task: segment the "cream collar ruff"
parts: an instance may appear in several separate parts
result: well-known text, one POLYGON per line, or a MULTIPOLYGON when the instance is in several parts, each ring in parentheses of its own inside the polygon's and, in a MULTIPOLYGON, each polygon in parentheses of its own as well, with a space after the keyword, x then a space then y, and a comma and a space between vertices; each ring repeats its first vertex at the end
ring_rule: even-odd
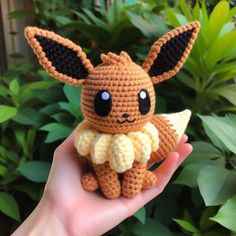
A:
POLYGON ((146 163, 150 158, 151 153, 157 150, 159 146, 159 140, 158 131, 152 123, 148 122, 146 124, 140 131, 127 133, 128 134, 112 134, 102 133, 97 130, 93 129, 88 122, 85 120, 80 123, 76 130, 75 145, 77 150, 80 155, 85 157, 90 155, 93 163, 98 164, 102 164, 109 160, 110 167, 117 172, 121 173, 131 168, 133 164, 134 160, 142 163, 146 163))

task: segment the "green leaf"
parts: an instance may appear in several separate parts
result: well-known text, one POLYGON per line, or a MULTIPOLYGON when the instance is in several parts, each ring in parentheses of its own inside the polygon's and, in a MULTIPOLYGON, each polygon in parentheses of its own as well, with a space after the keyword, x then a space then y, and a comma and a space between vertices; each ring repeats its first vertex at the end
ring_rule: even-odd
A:
POLYGON ((50 131, 48 132, 53 131, 64 129, 68 129, 68 127, 62 124, 56 123, 51 123, 47 124, 41 127, 40 129, 46 131, 50 131))
POLYGON ((235 183, 236 176, 236 172, 225 169, 224 166, 220 167, 221 166, 206 165, 201 168, 198 179, 198 184, 200 192, 203 198, 206 205, 207 206, 212 206, 224 204, 227 199, 235 194, 236 194, 236 181, 235 183))
POLYGON ((92 20, 94 24, 102 28, 106 29, 108 26, 106 23, 94 15, 89 9, 83 8, 83 10, 88 17, 90 20, 91 18, 91 22, 92 20))
POLYGON ((158 235, 169 236, 173 236, 173 234, 163 225, 158 221, 155 219, 147 218, 145 225, 145 226, 140 222, 139 222, 132 226, 131 231, 132 229, 132 233, 133 233, 137 236, 149 236, 158 235))
POLYGON ((227 34, 234 30, 234 23, 233 22, 229 22, 225 24, 224 24, 220 32, 219 38, 220 37, 222 37, 227 34))
POLYGON ((20 219, 20 215, 19 208, 17 203, 13 197, 13 196, 9 194, 4 192, 0 192, 0 211, 1 211, 8 216, 18 221, 19 223, 20 219))
POLYGON ((229 3, 226 1, 220 1, 215 7, 210 15, 208 23, 206 27, 206 32, 205 32, 208 44, 209 45, 210 45, 217 39, 220 32, 224 24, 227 22, 229 13, 229 3))
POLYGON ((57 22, 58 22, 63 25, 71 23, 71 21, 68 17, 62 16, 56 16, 55 18, 57 22))
POLYGON ((236 37, 236 30, 234 30, 219 38, 210 46, 210 48, 206 51, 205 56, 205 60, 209 66, 207 67, 212 68, 215 64, 215 63, 223 59, 227 53, 228 53, 236 48, 236 43, 235 45, 234 41, 236 37))
POLYGON ((4 176, 8 171, 6 167, 1 165, 0 166, 0 176, 4 176))
POLYGON ((54 119, 55 119, 56 122, 61 123, 67 123, 68 121, 68 114, 67 114, 64 112, 59 112, 53 115, 50 116, 54 119))
POLYGON ((17 79, 15 79, 11 81, 9 85, 9 88, 11 92, 15 95, 17 95, 19 92, 19 84, 17 79))
POLYGON ((200 12, 199 2, 197 0, 196 3, 193 9, 193 16, 195 20, 200 20, 200 14, 201 10, 200 12))
POLYGON ((61 139, 67 138, 72 131, 72 128, 71 130, 67 129, 69 130, 65 130, 53 131, 49 133, 48 134, 45 140, 46 143, 49 143, 54 142, 58 140, 63 140, 61 139))
POLYGON ((197 180, 199 173, 200 167, 202 167, 198 164, 188 164, 183 168, 178 176, 173 183, 175 184, 179 184, 184 185, 191 187, 197 187, 197 180))
POLYGON ((4 177, 4 178, 1 182, 1 184, 6 185, 7 185, 15 181, 20 178, 20 173, 19 173, 16 171, 11 171, 13 172, 8 172, 4 177))
POLYGON ((172 219, 180 226, 185 230, 192 233, 198 233, 199 231, 196 227, 187 221, 180 219, 172 219))
POLYGON ((14 107, 4 105, 0 105, 0 123, 1 123, 7 120, 12 118, 13 117, 17 114, 17 109, 14 107))
POLYGON ((215 89, 215 90, 212 91, 217 94, 218 94, 223 97, 225 98, 234 105, 236 106, 236 84, 230 84, 228 85, 224 85, 220 87, 215 89))
POLYGON ((219 141, 219 137, 220 138, 220 142, 224 144, 230 151, 236 154, 236 148, 235 144, 236 134, 236 115, 229 114, 224 117, 214 116, 199 116, 203 122, 203 123, 215 136, 219 141))
POLYGON ((27 133, 26 140, 27 147, 28 153, 26 154, 30 155, 32 154, 35 147, 33 146, 35 146, 35 142, 36 132, 34 129, 29 129, 27 133))
POLYGON ((11 12, 8 14, 8 16, 11 20, 12 19, 26 19, 33 15, 33 12, 31 11, 22 10, 19 10, 11 12))
POLYGON ((58 104, 62 109, 67 111, 76 118, 78 118, 81 114, 80 104, 78 102, 77 106, 71 103, 61 102, 58 103, 58 104))
POLYGON ((51 166, 49 163, 40 161, 30 161, 23 163, 17 168, 23 176, 30 180, 34 182, 46 182, 50 170, 50 166, 51 166))
POLYGON ((234 196, 227 200, 227 201, 219 210, 217 214, 213 217, 211 217, 211 220, 213 220, 224 226, 226 228, 232 231, 236 232, 236 225, 235 221, 236 217, 236 196, 234 196))
POLYGON ((216 160, 216 158, 222 158, 223 156, 221 152, 211 144, 206 142, 201 141, 197 141, 192 143, 191 143, 193 147, 193 151, 187 159, 183 162, 183 166, 186 166, 190 164, 198 164, 202 165, 208 163, 213 159, 216 160))
POLYGON ((49 132, 45 141, 47 143, 54 142, 54 141, 62 139, 68 136, 72 131, 73 127, 68 127, 62 124, 56 123, 51 123, 46 125, 42 127, 41 126, 41 130, 48 131, 50 131, 49 132))
POLYGON ((201 231, 208 229, 215 225, 216 223, 210 220, 209 218, 216 214, 217 210, 218 212, 218 207, 207 207, 207 209, 206 207, 202 213, 199 223, 201 231))
POLYGON ((142 17, 140 15, 134 14, 130 12, 128 12, 128 14, 129 18, 133 25, 139 29, 146 37, 151 38, 157 38, 155 37, 160 36, 160 29, 156 28, 158 27, 153 27, 153 26, 152 22, 146 20, 142 17))
POLYGON ((227 70, 226 73, 219 77, 221 78, 217 79, 216 84, 221 84, 226 82, 226 81, 234 79, 236 76, 236 71, 233 71, 227 70))
POLYGON ((176 27, 180 26, 180 23, 177 18, 174 12, 173 13, 173 9, 169 8, 166 8, 165 10, 168 17, 168 19, 174 27, 176 27))
POLYGON ((230 9, 229 16, 229 20, 232 20, 233 16, 234 17, 236 13, 236 6, 234 6, 234 7, 230 9))
POLYGON ((210 129, 209 128, 205 123, 203 123, 203 127, 205 132, 215 146, 221 150, 222 152, 226 152, 228 150, 226 146, 224 144, 220 138, 221 137, 216 136, 214 132, 210 129))
POLYGON ((2 85, 0 85, 0 96, 5 97, 7 96, 9 92, 7 88, 2 85))
POLYGON ((81 32, 85 32, 92 36, 95 39, 101 41, 99 42, 107 41, 107 39, 111 37, 111 35, 108 30, 109 29, 105 29, 92 24, 88 24, 78 21, 74 21, 70 23, 65 25, 64 27, 69 28, 80 30, 81 32))
POLYGON ((81 91, 82 90, 81 87, 73 87, 67 84, 65 84, 63 88, 63 90, 69 102, 77 106, 78 107, 80 103, 81 91))
POLYGON ((79 12, 72 10, 72 12, 76 14, 79 18, 80 19, 82 19, 80 20, 87 24, 91 24, 92 23, 88 18, 87 16, 79 12))
POLYGON ((27 183, 18 184, 13 188, 15 189, 22 192, 26 193, 30 198, 36 201, 38 201, 40 199, 41 195, 41 190, 42 190, 39 185, 40 184, 36 184, 31 182, 27 182, 27 183))
POLYGON ((16 122, 20 124, 27 125, 31 125, 38 129, 44 122, 45 124, 45 118, 46 118, 43 113, 42 113, 36 109, 29 107, 25 107, 21 109, 20 109, 17 114, 13 119, 16 122))
POLYGON ((145 207, 140 208, 136 213, 135 212, 133 216, 139 220, 142 224, 145 224, 146 220, 146 212, 145 207))
POLYGON ((193 19, 193 17, 190 10, 190 4, 187 4, 185 0, 181 0, 177 1, 179 2, 181 10, 183 11, 184 15, 188 20, 188 21, 192 21, 193 19))
POLYGON ((37 90, 33 90, 33 96, 47 104, 52 105, 56 105, 54 104, 61 100, 63 96, 63 92, 61 86, 60 87, 56 86, 58 87, 50 87, 49 89, 43 90, 41 89, 37 90))
POLYGON ((176 13, 177 14, 175 14, 177 18, 180 23, 180 25, 184 25, 188 23, 189 22, 187 18, 186 20, 186 17, 184 15, 176 13))
POLYGON ((56 113, 57 113, 60 108, 58 104, 50 104, 40 109, 40 113, 41 112, 45 114, 50 116, 56 113))
POLYGON ((226 1, 220 1, 215 7, 212 12, 209 18, 209 20, 206 27, 206 36, 208 44, 209 45, 210 45, 217 39, 220 32, 224 24, 227 22, 229 14, 229 3, 226 1))
POLYGON ((33 98, 33 90, 46 89, 47 89, 58 83, 56 80, 52 79, 45 81, 41 81, 33 82, 29 84, 22 85, 20 91, 19 98, 22 104, 29 100, 33 98))

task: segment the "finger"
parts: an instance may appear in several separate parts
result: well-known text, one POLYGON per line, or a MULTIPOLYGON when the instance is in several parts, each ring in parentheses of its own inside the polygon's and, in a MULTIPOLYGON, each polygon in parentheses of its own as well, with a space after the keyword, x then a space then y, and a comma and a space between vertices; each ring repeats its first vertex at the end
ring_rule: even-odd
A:
POLYGON ((182 145, 182 144, 187 142, 188 138, 189 137, 185 134, 183 134, 182 138, 181 138, 179 143, 178 144, 176 148, 177 148, 182 145))
POLYGON ((75 135, 76 131, 76 127, 67 138, 57 147, 55 151, 54 156, 57 156, 59 153, 61 157, 61 155, 65 155, 71 153, 77 153, 77 151, 74 145, 75 135))
POLYGON ((178 150, 175 150, 179 153, 179 157, 180 156, 177 164, 178 166, 181 165, 182 162, 189 156, 193 149, 192 145, 188 143, 185 143, 183 144, 176 149, 178 150))
POLYGON ((171 152, 161 165, 155 170, 153 172, 156 176, 159 182, 160 178, 162 180, 164 180, 164 177, 168 177, 168 176, 172 175, 172 174, 175 169, 179 158, 179 154, 176 152, 171 152))
POLYGON ((179 154, 176 152, 171 152, 165 160, 158 169, 154 171, 157 177, 157 185, 154 187, 147 190, 142 191, 141 195, 142 193, 143 204, 145 204, 155 197, 161 193, 166 186, 170 180, 172 176, 177 168, 178 158, 179 160, 179 154))
MULTIPOLYGON (((177 144, 176 149, 184 143, 186 143, 188 139, 188 137, 185 133, 180 140, 181 141, 177 144)), ((150 168, 153 164, 153 160, 149 160, 147 163, 148 168, 150 168)))

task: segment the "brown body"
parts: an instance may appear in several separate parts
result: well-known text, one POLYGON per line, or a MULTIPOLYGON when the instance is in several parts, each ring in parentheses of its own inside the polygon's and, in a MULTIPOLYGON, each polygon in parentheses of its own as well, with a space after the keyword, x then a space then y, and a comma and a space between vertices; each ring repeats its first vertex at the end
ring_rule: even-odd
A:
MULTIPOLYGON (((111 53, 101 55, 101 59, 103 63, 96 67, 92 65, 81 48, 69 40, 61 37, 49 31, 43 30, 33 27, 27 27, 25 31, 26 38, 38 57, 40 62, 49 73, 57 79, 75 86, 82 85, 82 109, 85 118, 93 128, 99 132, 111 134, 125 134, 138 131, 148 122, 153 123, 159 132, 159 147, 157 151, 152 153, 150 158, 154 162, 164 159, 176 146, 187 125, 189 117, 189 112, 182 113, 178 116, 187 118, 180 122, 180 128, 174 124, 173 116, 154 115, 155 103, 155 96, 153 84, 158 83, 171 77, 177 73, 187 58, 190 52, 198 33, 200 26, 198 22, 193 22, 184 26, 174 29, 155 42, 142 66, 135 64, 126 52, 122 52, 118 55, 111 53)), ((147 163, 141 163, 134 161, 133 166, 122 174, 122 178, 110 167, 109 162, 102 164, 98 164, 92 163, 93 171, 84 175, 81 182, 86 190, 93 191, 100 187, 105 196, 112 199, 122 195, 129 198, 136 196, 141 190, 148 188, 156 184, 156 178, 151 172, 147 170, 147 163)))

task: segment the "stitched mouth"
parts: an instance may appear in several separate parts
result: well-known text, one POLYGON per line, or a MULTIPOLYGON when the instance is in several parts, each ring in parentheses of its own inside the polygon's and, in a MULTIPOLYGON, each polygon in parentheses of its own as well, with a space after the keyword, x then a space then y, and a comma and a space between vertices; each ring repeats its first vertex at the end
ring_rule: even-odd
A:
POLYGON ((125 119, 121 121, 119 120, 117 120, 117 123, 122 124, 126 122, 128 123, 132 123, 135 122, 136 119, 131 120, 127 119, 125 119))

